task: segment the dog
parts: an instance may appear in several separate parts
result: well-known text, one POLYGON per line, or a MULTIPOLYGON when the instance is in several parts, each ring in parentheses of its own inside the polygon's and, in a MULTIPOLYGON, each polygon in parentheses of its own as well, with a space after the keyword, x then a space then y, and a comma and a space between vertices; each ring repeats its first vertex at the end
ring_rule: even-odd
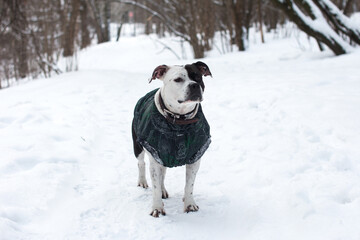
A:
POLYGON ((184 66, 173 66, 161 65, 155 68, 149 82, 156 79, 163 81, 163 86, 148 93, 137 102, 134 112, 134 117, 132 123, 132 132, 134 152, 135 156, 138 160, 138 168, 139 172, 138 183, 138 187, 148 188, 145 172, 145 166, 144 157, 147 152, 150 162, 150 173, 152 184, 152 196, 153 200, 151 216, 156 217, 160 215, 166 215, 162 200, 169 197, 168 193, 164 185, 164 180, 166 172, 166 168, 186 165, 186 182, 183 200, 184 204, 184 212, 193 212, 198 211, 199 207, 195 202, 193 196, 193 189, 195 180, 200 164, 200 159, 211 143, 210 128, 208 123, 202 111, 201 104, 205 87, 203 80, 203 76, 212 76, 209 67, 204 63, 199 61, 192 64, 188 64, 184 66))

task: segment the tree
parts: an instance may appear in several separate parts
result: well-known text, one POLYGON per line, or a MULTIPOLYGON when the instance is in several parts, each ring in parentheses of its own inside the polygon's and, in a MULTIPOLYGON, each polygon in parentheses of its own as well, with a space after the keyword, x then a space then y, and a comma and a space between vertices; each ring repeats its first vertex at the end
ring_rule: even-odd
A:
POLYGON ((27 63, 28 57, 27 47, 28 43, 28 36, 25 30, 28 24, 26 19, 26 15, 25 8, 24 4, 21 5, 21 0, 5 0, 4 2, 7 6, 9 10, 9 27, 11 31, 10 36, 12 40, 12 44, 11 49, 13 49, 13 59, 14 73, 17 78, 25 78, 27 75, 29 70, 28 61, 27 63))
POLYGON ((262 6, 262 0, 257 0, 257 4, 258 8, 256 9, 259 11, 257 11, 259 26, 261 37, 261 42, 264 43, 265 43, 263 29, 263 22, 262 18, 263 20, 262 13, 263 15, 262 6))
POLYGON ((244 51, 249 43, 249 29, 254 25, 260 33, 263 42, 263 35, 262 26, 266 27, 267 31, 276 31, 282 27, 286 21, 285 15, 303 31, 317 40, 321 48, 326 45, 337 55, 344 54, 354 45, 360 45, 360 26, 352 25, 348 16, 353 12, 360 10, 360 1, 350 0, 200 0, 72 0, 0 0, 0 88, 12 81, 16 81, 23 78, 35 78, 40 75, 48 77, 52 74, 61 72, 57 65, 60 55, 67 57, 67 70, 73 70, 77 50, 89 46, 93 36, 97 37, 98 43, 110 41, 110 24, 111 18, 118 14, 120 23, 126 23, 130 6, 135 13, 134 24, 141 23, 146 25, 146 34, 155 32, 161 37, 165 36, 165 32, 180 37, 182 42, 186 41, 191 45, 195 58, 203 58, 206 52, 216 47, 222 54, 233 50, 233 46, 237 46, 238 50, 244 51), (214 45, 215 32, 220 33, 221 47, 214 45), (111 8, 116 4, 118 9, 111 8))
POLYGON ((91 26, 88 8, 88 6, 86 2, 86 0, 80 0, 80 10, 79 8, 80 14, 80 24, 81 24, 80 28, 81 34, 81 38, 80 49, 82 49, 88 47, 91 43, 91 39, 90 35, 89 26, 91 26))
POLYGON ((180 1, 176 0, 156 0, 142 1, 120 0, 112 0, 112 1, 136 6, 151 14, 151 18, 156 18, 162 22, 166 27, 168 31, 180 37, 186 41, 189 42, 192 47, 195 58, 203 58, 205 51, 210 50, 212 46, 212 38, 214 37, 215 29, 215 18, 213 17, 214 7, 214 2, 207 0, 199 0, 195 1, 189 0, 180 1))
POLYGON ((10 85, 10 80, 12 81, 24 78, 35 78, 39 75, 46 77, 50 77, 52 73, 59 73, 62 71, 56 66, 62 52, 64 56, 70 56, 74 55, 79 44, 83 47, 88 46, 91 40, 90 28, 92 28, 91 17, 87 10, 88 4, 83 0, 25 0, 0 0, 0 52, 1 56, 0 61, 0 87, 4 87, 5 79, 10 85))
POLYGON ((69 20, 66 23, 66 32, 64 44, 63 49, 64 49, 63 54, 64 58, 65 57, 73 56, 75 50, 75 46, 76 28, 77 24, 76 24, 79 14, 80 0, 72 0, 71 3, 71 8, 69 20))
MULTIPOLYGON (((353 26, 352 25, 349 20, 347 16, 342 13, 330 0, 313 0, 314 4, 320 9, 323 14, 331 24, 336 32, 338 33, 340 32, 348 37, 349 37, 350 41, 352 41, 359 45, 360 45, 360 27, 357 28, 353 26)), ((348 3, 350 2, 352 1, 348 1, 348 3)))
POLYGON ((349 41, 353 41, 358 44, 360 33, 359 29, 355 29, 348 24, 348 18, 333 4, 328 0, 271 0, 275 6, 278 6, 288 17, 292 21, 303 31, 317 40, 323 43, 331 49, 337 56, 345 53, 349 50, 349 45, 343 38, 343 35, 347 35, 349 41), (340 35, 340 33, 344 34, 340 35))
POLYGON ((94 23, 98 42, 99 43, 110 41, 110 16, 111 12, 110 11, 110 7, 111 1, 109 0, 87 0, 87 3, 90 9, 94 19, 94 23))
POLYGON ((232 21, 235 27, 234 29, 235 35, 235 42, 238 47, 239 51, 245 51, 244 31, 244 27, 243 29, 244 23, 243 19, 244 17, 243 12, 244 4, 244 0, 230 0, 229 3, 231 10, 233 21, 232 21))

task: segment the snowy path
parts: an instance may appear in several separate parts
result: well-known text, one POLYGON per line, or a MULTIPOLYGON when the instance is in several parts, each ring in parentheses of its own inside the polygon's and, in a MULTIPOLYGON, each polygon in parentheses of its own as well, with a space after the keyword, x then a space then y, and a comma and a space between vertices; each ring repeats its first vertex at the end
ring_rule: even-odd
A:
POLYGON ((159 50, 151 50, 152 42, 145 39, 123 39, 128 45, 106 44, 92 48, 83 54, 81 71, 34 82, 0 91, 0 239, 231 239, 335 239, 358 240, 360 236, 358 225, 360 221, 360 89, 358 60, 360 52, 337 58, 302 54, 295 49, 286 48, 287 41, 273 42, 242 54, 236 53, 204 60, 210 67, 215 79, 206 79, 206 92, 203 108, 211 127, 213 143, 204 157, 195 185, 195 199, 200 207, 198 213, 184 214, 181 200, 185 181, 183 168, 169 169, 165 182, 171 198, 164 200, 167 216, 156 219, 150 218, 151 192, 137 187, 137 164, 132 152, 130 130, 133 108, 138 98, 150 90, 160 86, 159 80, 147 85, 147 79, 155 66, 162 63, 179 64, 169 53, 155 60, 151 58, 159 50), (144 56, 140 59, 123 57, 130 52, 144 56))

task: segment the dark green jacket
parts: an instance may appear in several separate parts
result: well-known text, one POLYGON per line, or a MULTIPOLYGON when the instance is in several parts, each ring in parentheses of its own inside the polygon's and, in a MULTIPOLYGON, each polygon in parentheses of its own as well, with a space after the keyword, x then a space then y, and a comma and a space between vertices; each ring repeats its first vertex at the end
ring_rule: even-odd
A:
POLYGON ((134 130, 137 137, 137 142, 149 152, 157 162, 166 167, 175 167, 193 163, 200 159, 209 146, 211 141, 210 138, 210 127, 202 111, 201 104, 199 107, 198 112, 195 117, 199 119, 197 122, 185 125, 174 124, 170 122, 158 111, 154 101, 154 96, 159 89, 155 89, 147 94, 139 100, 135 108, 134 115, 134 130))

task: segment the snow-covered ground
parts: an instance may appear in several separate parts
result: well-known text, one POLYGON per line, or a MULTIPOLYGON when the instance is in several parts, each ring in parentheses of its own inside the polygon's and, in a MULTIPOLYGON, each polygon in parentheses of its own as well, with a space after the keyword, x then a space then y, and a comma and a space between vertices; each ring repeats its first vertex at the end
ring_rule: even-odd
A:
MULTIPOLYGON (((133 155, 130 127, 134 105, 142 95, 161 85, 160 81, 147 82, 154 68, 161 64, 176 64, 191 63, 195 60, 179 60, 152 37, 141 36, 136 38, 122 37, 118 43, 114 42, 94 46, 80 53, 80 70, 47 79, 41 79, 0 91, 0 240, 79 239, 198 239, 345 240, 360 240, 360 50, 335 58, 330 52, 318 53, 315 46, 302 52, 295 38, 274 40, 268 36, 264 45, 251 43, 249 50, 243 53, 236 52, 220 56, 215 50, 205 59, 214 77, 205 79, 206 88, 203 109, 211 126, 212 144, 203 158, 195 186, 195 199, 200 207, 199 212, 184 214, 182 199, 185 177, 184 168, 169 169, 165 182, 170 195, 164 202, 167 215, 156 219, 149 216, 151 205, 151 189, 137 188, 137 162, 133 155)), ((162 39, 170 46, 182 56, 177 43, 162 39)))

